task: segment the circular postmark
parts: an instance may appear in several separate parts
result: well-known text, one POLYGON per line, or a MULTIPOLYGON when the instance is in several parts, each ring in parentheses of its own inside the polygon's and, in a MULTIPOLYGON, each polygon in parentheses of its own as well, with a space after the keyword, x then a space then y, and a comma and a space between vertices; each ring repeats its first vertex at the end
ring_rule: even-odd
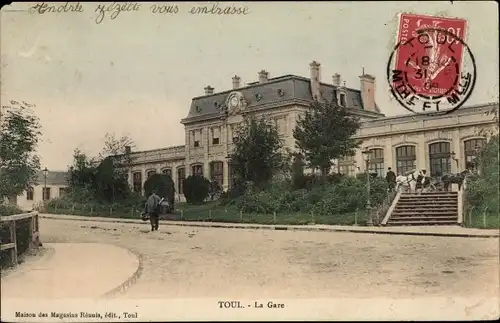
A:
POLYGON ((416 31, 412 37, 397 44, 391 54, 387 66, 387 78, 392 95, 405 109, 417 114, 433 115, 450 113, 460 108, 468 99, 473 92, 476 81, 476 66, 474 57, 468 45, 460 38, 447 30, 439 28, 424 28, 416 31))

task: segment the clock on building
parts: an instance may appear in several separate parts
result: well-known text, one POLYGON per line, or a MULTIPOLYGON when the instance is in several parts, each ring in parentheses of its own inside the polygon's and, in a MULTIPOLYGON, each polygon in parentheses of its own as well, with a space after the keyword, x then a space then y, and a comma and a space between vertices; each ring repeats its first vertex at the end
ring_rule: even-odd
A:
POLYGON ((231 92, 226 99, 226 106, 227 104, 229 110, 229 114, 237 114, 241 112, 246 106, 246 101, 243 96, 244 95, 240 92, 231 92))

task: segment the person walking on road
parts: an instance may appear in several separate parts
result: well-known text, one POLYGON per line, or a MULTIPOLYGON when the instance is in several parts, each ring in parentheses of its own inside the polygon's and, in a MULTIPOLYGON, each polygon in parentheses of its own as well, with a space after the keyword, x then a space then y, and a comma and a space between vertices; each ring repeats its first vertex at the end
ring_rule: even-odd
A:
POLYGON ((157 196, 155 191, 152 191, 148 198, 146 202, 146 211, 149 215, 151 224, 151 231, 157 231, 159 227, 159 211, 161 200, 159 196, 158 195, 157 196))
POLYGON ((386 176, 386 180, 388 183, 389 187, 389 191, 393 191, 395 187, 396 183, 396 177, 395 173, 391 170, 391 167, 389 167, 386 176))

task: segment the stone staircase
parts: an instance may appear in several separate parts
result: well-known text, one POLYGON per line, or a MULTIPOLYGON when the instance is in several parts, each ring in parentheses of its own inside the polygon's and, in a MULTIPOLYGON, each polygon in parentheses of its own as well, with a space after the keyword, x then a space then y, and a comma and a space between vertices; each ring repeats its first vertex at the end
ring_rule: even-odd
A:
POLYGON ((391 226, 424 225, 458 225, 458 192, 429 192, 418 194, 402 193, 386 225, 391 226))

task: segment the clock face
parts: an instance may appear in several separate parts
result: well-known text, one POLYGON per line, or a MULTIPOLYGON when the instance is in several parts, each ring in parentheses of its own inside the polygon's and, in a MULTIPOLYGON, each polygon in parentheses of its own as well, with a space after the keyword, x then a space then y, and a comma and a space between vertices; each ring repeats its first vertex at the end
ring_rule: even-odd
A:
POLYGON ((233 96, 230 100, 230 103, 232 107, 234 107, 238 105, 239 101, 238 97, 237 96, 233 96))

